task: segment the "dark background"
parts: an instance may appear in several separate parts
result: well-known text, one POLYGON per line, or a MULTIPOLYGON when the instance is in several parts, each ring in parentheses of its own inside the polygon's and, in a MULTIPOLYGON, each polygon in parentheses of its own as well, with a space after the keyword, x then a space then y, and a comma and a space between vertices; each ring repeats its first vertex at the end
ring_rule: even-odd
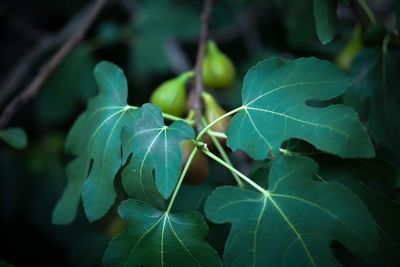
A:
MULTIPOLYGON (((29 146, 22 150, 14 150, 0 140, 0 258, 16 266, 100 266, 100 260, 110 238, 119 232, 123 225, 115 215, 115 208, 100 222, 89 224, 81 209, 77 220, 69 226, 55 226, 51 224, 51 213, 66 183, 64 167, 70 157, 63 152, 63 144, 67 133, 74 120, 85 107, 86 100, 97 92, 92 73, 94 65, 101 60, 113 61, 124 69, 129 82, 131 104, 139 105, 146 102, 153 89, 161 82, 193 66, 196 53, 202 1, 115 0, 104 9, 82 42, 66 57, 42 88, 38 96, 20 109, 11 122, 11 126, 24 127, 29 137, 29 146)), ((254 0, 219 0, 214 7, 211 24, 211 34, 221 48, 233 61, 237 68, 237 81, 233 88, 216 96, 227 110, 240 105, 240 91, 242 79, 247 69, 261 59, 277 55, 289 58, 311 55, 330 60, 334 58, 350 37, 356 22, 367 25, 367 20, 358 6, 339 1, 338 14, 340 24, 338 37, 328 45, 322 45, 316 37, 311 0, 260 1, 254 0)), ((26 60, 44 39, 53 37, 90 2, 82 0, 1 0, 0 5, 0 110, 36 75, 39 68, 60 45, 56 45, 42 52, 31 64, 27 65, 26 60), (10 92, 3 91, 6 80, 22 65, 27 66, 27 71, 10 92)), ((215 175, 199 187, 185 186, 189 196, 180 195, 178 206, 196 208, 212 186, 223 182, 228 173, 211 167, 215 175)), ((386 0, 368 1, 377 16, 390 33, 395 31, 392 1, 386 0)), ((216 227, 211 230, 210 241, 221 253, 227 227, 216 227)), ((337 255, 349 266, 363 266, 343 250, 337 255)), ((383 33, 378 30, 374 38, 368 39, 368 47, 380 47, 383 33)), ((397 162, 399 158, 384 147, 377 146, 380 155, 397 162)))

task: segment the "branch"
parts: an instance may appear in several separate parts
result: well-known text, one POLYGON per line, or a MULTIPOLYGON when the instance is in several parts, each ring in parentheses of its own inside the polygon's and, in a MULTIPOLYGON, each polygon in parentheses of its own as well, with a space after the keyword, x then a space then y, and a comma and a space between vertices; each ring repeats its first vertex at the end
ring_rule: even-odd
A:
POLYGON ((6 106, 0 119, 0 130, 6 126, 13 115, 21 106, 37 95, 42 85, 59 64, 65 57, 82 39, 102 8, 104 7, 108 0, 97 0, 87 12, 83 16, 81 20, 79 21, 71 32, 71 35, 67 42, 55 53, 45 65, 43 65, 38 74, 24 90, 18 95, 6 106))
POLYGON ((8 76, 5 80, 0 87, 0 107, 3 103, 14 91, 16 91, 21 83, 25 78, 29 71, 32 67, 42 56, 46 52, 54 48, 64 42, 77 26, 81 20, 83 15, 87 12, 88 6, 86 6, 75 15, 60 31, 55 34, 51 35, 46 34, 27 54, 23 55, 23 59, 17 64, 15 68, 10 71, 8 76))
POLYGON ((204 57, 205 51, 206 42, 208 37, 209 32, 208 32, 210 16, 213 0, 205 0, 203 10, 201 17, 201 28, 198 48, 196 61, 194 69, 194 82, 190 98, 190 104, 191 108, 195 111, 195 119, 196 123, 195 124, 198 132, 201 128, 202 104, 200 95, 203 90, 202 78, 201 73, 202 75, 202 65, 204 57))

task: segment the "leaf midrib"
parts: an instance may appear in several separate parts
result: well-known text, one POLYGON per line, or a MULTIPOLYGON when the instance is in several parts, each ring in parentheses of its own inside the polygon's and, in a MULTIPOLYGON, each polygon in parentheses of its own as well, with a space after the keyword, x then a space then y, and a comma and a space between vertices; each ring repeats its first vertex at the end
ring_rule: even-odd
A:
POLYGON ((290 116, 283 113, 277 112, 271 110, 265 109, 256 108, 252 107, 244 106, 246 113, 249 117, 250 119, 251 115, 247 110, 252 110, 256 111, 269 113, 273 115, 284 117, 284 118, 289 119, 302 123, 310 125, 317 128, 324 128, 343 136, 350 140, 359 146, 360 146, 356 140, 346 133, 339 130, 335 128, 329 127, 328 125, 320 124, 315 123, 296 118, 297 117, 290 116))

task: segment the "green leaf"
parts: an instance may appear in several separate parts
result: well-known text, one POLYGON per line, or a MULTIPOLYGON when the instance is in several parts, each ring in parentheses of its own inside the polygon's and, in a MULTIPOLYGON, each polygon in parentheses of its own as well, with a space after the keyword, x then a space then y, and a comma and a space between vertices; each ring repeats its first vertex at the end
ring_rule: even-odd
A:
POLYGON ((379 235, 378 246, 379 250, 364 256, 371 262, 380 266, 400 266, 400 203, 374 190, 374 188, 381 188, 383 182, 391 187, 397 187, 400 176, 399 168, 385 161, 375 159, 362 161, 358 160, 346 160, 335 158, 331 156, 318 156, 316 158, 320 166, 319 177, 325 181, 333 181, 342 184, 360 197, 369 209, 376 223, 379 235), (376 180, 372 183, 365 178, 371 178, 376 180), (376 181, 381 181, 378 187, 376 181), (375 185, 372 188, 368 183, 375 185))
POLYGON ((321 150, 344 157, 352 158, 357 157, 374 157, 374 151, 368 136, 357 115, 351 108, 341 105, 332 105, 325 107, 313 107, 308 105, 308 101, 325 101, 341 95, 349 85, 348 79, 335 67, 330 63, 314 58, 302 58, 291 61, 287 61, 277 58, 273 58, 261 62, 249 70, 245 77, 242 92, 242 109, 233 118, 227 130, 227 145, 234 150, 239 148, 244 150, 255 159, 266 159, 268 152, 277 153, 282 142, 290 138, 297 138, 305 140, 321 150))
POLYGON ((132 200, 128 200, 121 203, 118 211, 121 217, 128 222, 128 228, 111 241, 107 249, 103 258, 104 266, 108 267, 131 266, 133 267, 138 266, 171 266, 178 267, 201 266, 208 267, 221 266, 220 260, 217 254, 211 246, 207 244, 204 240, 208 232, 208 228, 201 214, 194 212, 189 212, 174 214, 167 213, 153 208, 142 201, 132 200))
POLYGON ((309 158, 301 157, 290 157, 282 156, 272 162, 269 178, 269 191, 262 193, 257 191, 228 186, 217 188, 207 200, 205 208, 206 215, 211 221, 219 224, 224 223, 232 224, 231 231, 225 247, 224 256, 224 266, 341 266, 331 252, 330 241, 337 240, 352 252, 358 255, 371 251, 377 238, 377 231, 371 216, 359 198, 343 187, 334 183, 321 183, 314 180, 313 176, 317 170, 317 164, 309 158))
POLYGON ((286 29, 285 34, 285 38, 287 42, 291 47, 298 48, 303 48, 309 45, 315 38, 315 31, 313 14, 312 7, 313 4, 311 0, 300 1, 296 0, 284 0, 285 10, 285 27, 286 29))
POLYGON ((44 85, 37 102, 37 112, 40 120, 50 123, 63 123, 72 113, 76 111, 79 105, 86 103, 87 99, 95 95, 96 89, 96 85, 92 75, 92 71, 95 66, 95 62, 92 56, 91 51, 92 51, 88 46, 80 45, 71 51, 57 68, 48 81, 44 85))
POLYGON ((322 44, 326 44, 333 40, 337 32, 338 24, 336 14, 337 4, 337 0, 313 0, 313 9, 316 26, 317 35, 322 44))
POLYGON ((21 149, 25 148, 28 142, 26 133, 25 132, 22 128, 6 128, 8 129, 1 130, 0 133, 0 139, 1 139, 5 142, 12 147, 17 149, 21 149))
POLYGON ((200 26, 199 19, 198 9, 194 8, 184 2, 170 1, 153 1, 143 1, 138 6, 138 11, 133 18, 132 33, 133 37, 130 42, 130 52, 131 64, 133 68, 133 75, 139 78, 150 73, 164 73, 168 71, 171 65, 165 48, 166 41, 171 38, 182 40, 196 37, 200 26))
POLYGON ((344 102, 355 107, 356 107, 361 116, 367 116, 367 128, 373 138, 377 143, 386 147, 400 160, 400 141, 398 137, 400 133, 400 101, 400 92, 397 85, 398 75, 398 71, 400 67, 400 55, 399 51, 388 50, 386 54, 378 50, 368 49, 361 51, 360 56, 357 56, 351 69, 351 75, 353 83, 350 89, 345 95, 344 102))
POLYGON ((86 215, 90 221, 97 220, 104 215, 115 201, 116 193, 114 187, 114 178, 122 163, 121 150, 121 130, 123 126, 131 124, 136 117, 136 111, 127 105, 127 82, 122 70, 112 63, 102 62, 95 67, 94 74, 100 91, 98 95, 90 100, 86 111, 77 119, 68 136, 65 149, 77 157, 67 166, 67 173, 69 181, 64 193, 53 212, 53 222, 59 224, 69 223, 75 218, 80 192, 81 192, 86 215))
POLYGON ((125 161, 132 152, 133 157, 122 173, 122 182, 127 192, 131 195, 150 202, 155 195, 154 189, 152 195, 146 190, 152 186, 148 183, 154 183, 153 178, 153 169, 155 173, 155 182, 158 190, 164 198, 168 198, 174 189, 180 174, 181 157, 180 142, 186 139, 194 139, 194 133, 193 128, 183 121, 176 121, 169 126, 165 126, 162 114, 159 108, 151 104, 145 104, 140 110, 138 114, 137 119, 133 121, 132 128, 125 127, 122 132, 123 156, 125 161))

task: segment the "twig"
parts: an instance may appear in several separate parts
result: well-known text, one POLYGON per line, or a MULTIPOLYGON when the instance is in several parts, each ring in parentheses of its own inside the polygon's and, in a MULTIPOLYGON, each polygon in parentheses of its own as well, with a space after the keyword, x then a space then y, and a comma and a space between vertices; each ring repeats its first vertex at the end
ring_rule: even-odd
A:
POLYGON ((79 43, 97 16, 108 0, 97 0, 89 10, 85 14, 75 29, 73 30, 69 39, 50 59, 40 70, 38 74, 24 90, 18 95, 6 106, 0 119, 0 129, 6 126, 13 115, 19 108, 20 106, 24 104, 36 95, 39 91, 42 85, 54 70, 58 64, 62 61, 69 51, 79 43))
POLYGON ((24 55, 22 60, 17 64, 15 68, 10 71, 8 77, 6 77, 4 83, 0 87, 0 107, 4 102, 12 93, 18 89, 21 83, 25 78, 27 74, 32 67, 42 56, 46 52, 54 48, 64 42, 71 34, 81 20, 83 15, 87 13, 88 5, 81 9, 60 31, 53 35, 47 35, 40 40, 26 55, 24 55))
POLYGON ((196 61, 194 69, 194 82, 191 94, 190 104, 192 109, 195 111, 195 121, 196 129, 198 132, 201 128, 202 104, 200 96, 203 89, 202 79, 201 75, 202 71, 202 65, 204 57, 205 51, 206 42, 208 37, 210 16, 213 0, 205 0, 204 3, 203 12, 201 16, 201 29, 199 38, 199 42, 196 61))

